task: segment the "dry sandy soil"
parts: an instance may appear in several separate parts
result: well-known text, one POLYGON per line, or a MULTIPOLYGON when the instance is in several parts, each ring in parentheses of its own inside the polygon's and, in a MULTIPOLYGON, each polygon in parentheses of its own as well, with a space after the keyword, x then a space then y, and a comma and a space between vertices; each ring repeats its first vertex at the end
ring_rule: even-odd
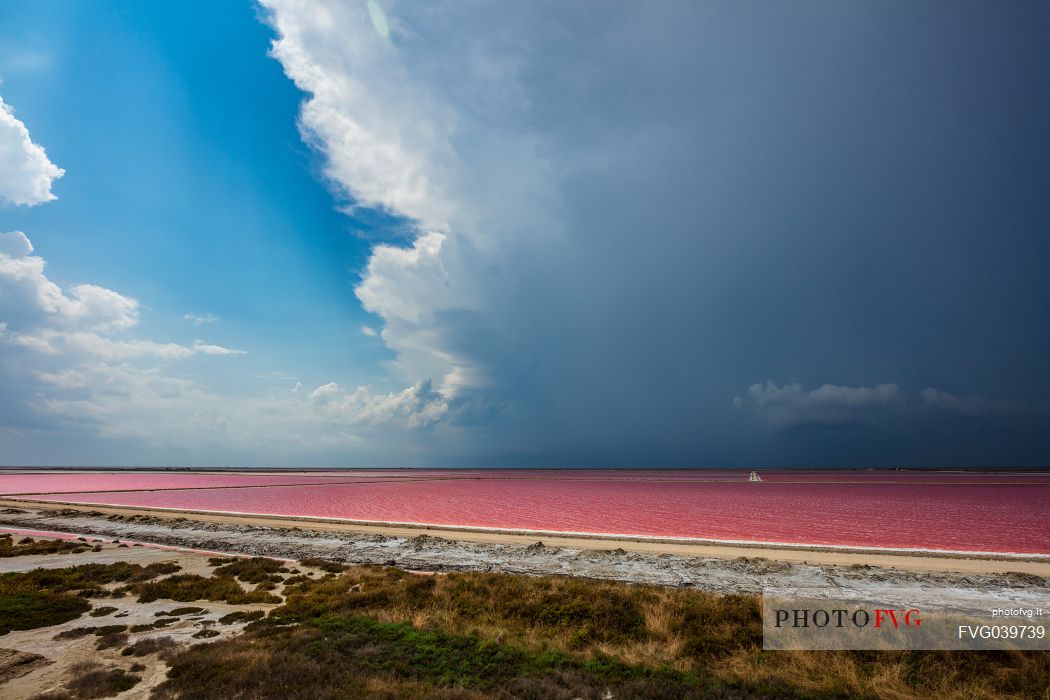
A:
MULTIPOLYGON (((239 631, 245 623, 217 624, 219 618, 233 611, 268 610, 277 605, 232 605, 222 602, 197 601, 192 603, 178 603, 168 600, 140 604, 133 595, 113 598, 91 598, 93 609, 105 606, 117 608, 111 613, 96 618, 87 614, 63 624, 37 629, 12 631, 0 637, 0 697, 15 699, 34 697, 39 694, 57 691, 72 677, 72 666, 85 661, 99 663, 106 667, 130 670, 135 663, 146 667, 136 672, 143 680, 116 698, 147 698, 154 687, 164 680, 168 665, 156 654, 137 657, 121 656, 123 645, 101 651, 95 647, 99 637, 91 634, 72 639, 59 637, 60 633, 79 627, 150 624, 159 620, 157 613, 187 606, 205 608, 204 612, 180 616, 178 621, 161 629, 129 634, 129 643, 150 638, 169 637, 180 645, 198 644, 223 638, 239 631), (207 629, 217 631, 220 636, 194 640, 193 635, 207 629)), ((213 569, 208 563, 209 554, 139 546, 121 547, 114 542, 101 543, 101 551, 47 555, 34 555, 0 558, 0 573, 41 568, 60 568, 89 563, 110 563, 121 561, 146 565, 156 562, 175 562, 182 567, 180 574, 210 575, 213 569)), ((320 576, 320 572, 312 570, 311 575, 320 576)), ((116 588, 120 584, 110 584, 107 588, 116 588)))

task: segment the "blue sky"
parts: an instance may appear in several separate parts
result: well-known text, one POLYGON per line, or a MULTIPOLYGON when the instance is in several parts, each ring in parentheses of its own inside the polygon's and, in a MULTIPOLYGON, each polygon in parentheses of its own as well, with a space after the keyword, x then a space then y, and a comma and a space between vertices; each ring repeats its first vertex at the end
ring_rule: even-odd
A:
POLYGON ((4 211, 7 227, 31 231, 34 244, 48 262, 51 277, 61 283, 88 281, 118 290, 129 290, 151 308, 143 326, 156 336, 183 340, 198 331, 183 320, 184 313, 211 314, 224 321, 206 329, 212 338, 250 344, 258 369, 297 374, 313 367, 340 368, 340 375, 362 380, 375 376, 375 365, 388 354, 380 344, 360 338, 359 325, 370 322, 352 296, 353 273, 365 264, 370 246, 355 233, 369 228, 333 210, 332 198, 316 177, 316 159, 298 137, 296 116, 301 95, 266 54, 272 34, 249 3, 221 3, 207 9, 208 22, 201 22, 203 6, 191 3, 167 8, 155 3, 41 3, 3 5, 4 51, 0 71, 4 96, 66 174, 54 187, 58 199, 46 206, 4 211), (38 57, 27 66, 18 61, 26 55, 38 57))
POLYGON ((1033 464, 1049 460, 1047 343, 1050 103, 1045 86, 1050 12, 1038 2, 996 8, 980 3, 869 3, 849 7, 611 3, 596 13, 582 3, 461 4, 362 3, 264 3, 11 2, 0 5, 0 97, 10 110, 0 180, 0 232, 7 232, 0 302, 0 462, 9 464, 472 465, 1033 464), (388 36, 376 30, 375 8, 387 19, 388 36))

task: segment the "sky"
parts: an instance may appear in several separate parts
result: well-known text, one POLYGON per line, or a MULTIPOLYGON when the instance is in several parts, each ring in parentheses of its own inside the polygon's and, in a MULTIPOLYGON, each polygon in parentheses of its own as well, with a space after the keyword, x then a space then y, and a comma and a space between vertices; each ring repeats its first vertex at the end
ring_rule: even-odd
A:
POLYGON ((441 2, 302 0, 159 3, 36 0, 0 3, 0 464, 191 466, 1013 466, 1050 464, 1050 274, 1050 40, 1050 7, 1040 2, 715 3, 441 2))

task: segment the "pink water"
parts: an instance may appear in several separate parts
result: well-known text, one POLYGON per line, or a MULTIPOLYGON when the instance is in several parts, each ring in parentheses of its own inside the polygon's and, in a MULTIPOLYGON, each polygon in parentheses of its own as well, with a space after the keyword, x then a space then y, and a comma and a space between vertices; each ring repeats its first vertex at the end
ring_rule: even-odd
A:
POLYGON ((49 493, 54 494, 105 491, 223 488, 253 486, 323 484, 369 480, 380 478, 413 478, 411 474, 390 472, 370 471, 359 473, 324 472, 316 474, 251 474, 237 473, 227 474, 205 473, 146 473, 138 472, 118 473, 80 472, 16 474, 12 473, 0 474, 0 495, 49 493))
POLYGON ((782 543, 962 551, 1050 554, 1050 473, 1015 473, 855 471, 762 471, 763 483, 748 483, 748 471, 538 470, 377 470, 366 472, 255 474, 76 473, 0 474, 0 493, 37 493, 37 498, 67 502, 166 508, 490 528, 782 543))

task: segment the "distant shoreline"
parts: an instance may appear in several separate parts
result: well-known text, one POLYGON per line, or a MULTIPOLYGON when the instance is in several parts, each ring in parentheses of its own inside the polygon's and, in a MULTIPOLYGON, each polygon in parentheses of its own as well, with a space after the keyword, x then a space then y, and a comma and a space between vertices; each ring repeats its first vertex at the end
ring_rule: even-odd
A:
POLYGON ((708 471, 758 472, 781 471, 821 472, 836 471, 863 472, 914 472, 1003 473, 1050 474, 1050 466, 998 467, 968 467, 950 466, 928 467, 915 466, 875 467, 851 467, 845 466, 821 467, 765 466, 729 467, 673 467, 655 466, 641 467, 619 466, 586 467, 570 466, 508 467, 414 467, 408 466, 386 467, 243 467, 117 466, 48 466, 6 465, 0 467, 0 475, 5 472, 20 473, 34 472, 49 473, 66 471, 79 472, 150 472, 209 473, 227 474, 232 473, 288 473, 417 471, 424 472, 439 471, 502 471, 515 472, 590 471, 595 472, 610 471, 674 471, 678 472, 695 471, 701 472, 708 471))

